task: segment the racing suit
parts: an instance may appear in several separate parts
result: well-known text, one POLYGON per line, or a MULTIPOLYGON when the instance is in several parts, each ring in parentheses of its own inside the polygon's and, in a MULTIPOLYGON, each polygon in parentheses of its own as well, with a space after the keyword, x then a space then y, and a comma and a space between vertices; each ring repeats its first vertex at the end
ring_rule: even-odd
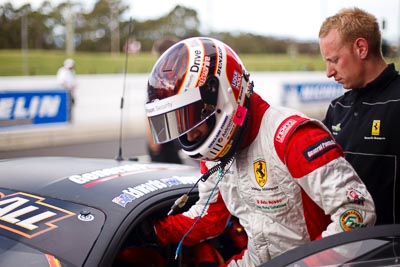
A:
POLYGON ((400 172, 398 166, 400 166, 400 121, 398 117, 400 113, 400 77, 393 64, 389 64, 387 68, 373 81, 364 88, 359 88, 348 91, 342 96, 332 101, 328 109, 327 114, 323 122, 332 133, 337 142, 342 146, 346 158, 352 165, 369 190, 375 202, 377 217, 376 224, 387 224, 400 223, 400 207, 398 198, 400 191, 400 172))
MULTIPOLYGON (((250 99, 249 121, 239 150, 232 165, 219 182, 218 189, 211 197, 210 202, 203 216, 184 241, 186 245, 195 244, 222 232, 231 214, 237 217, 247 233, 248 239, 248 246, 240 255, 236 255, 225 264, 229 266, 257 266, 286 251, 320 237, 361 227, 372 226, 375 221, 374 203, 369 193, 349 163, 345 160, 339 147, 322 124, 286 108, 274 108, 254 93, 250 99)), ((182 214, 168 217, 155 224, 156 234, 161 244, 177 243, 200 214, 208 198, 215 181, 220 178, 217 172, 206 183, 199 183, 200 199, 189 211, 182 214)), ((215 162, 206 162, 208 168, 213 166, 215 162)))

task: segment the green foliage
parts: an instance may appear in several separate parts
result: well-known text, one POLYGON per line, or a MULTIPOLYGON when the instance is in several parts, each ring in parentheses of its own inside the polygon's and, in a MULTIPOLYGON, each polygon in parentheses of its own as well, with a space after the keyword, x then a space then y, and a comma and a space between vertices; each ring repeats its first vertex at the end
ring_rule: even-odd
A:
POLYGON ((66 0, 53 7, 50 1, 46 1, 36 10, 32 10, 31 5, 27 4, 17 10, 11 2, 0 6, 0 49, 17 49, 23 47, 31 49, 65 49, 68 43, 74 43, 75 51, 90 51, 118 53, 122 51, 128 36, 128 28, 132 25, 130 38, 142 42, 142 51, 151 51, 154 42, 165 37, 172 36, 181 39, 200 35, 199 31, 200 23, 195 10, 178 5, 167 14, 157 19, 141 22, 133 19, 130 24, 123 15, 130 7, 121 0, 97 0, 92 10, 86 12, 81 5, 66 0))
MULTIPOLYGON (((59 67, 61 67, 64 61, 67 57, 64 52, 56 50, 29 50, 25 56, 18 50, 0 50, 0 72, 0 76, 48 75, 55 75, 59 67), (23 72, 27 68, 27 73, 23 72)), ((113 55, 105 53, 76 52, 73 57, 76 63, 76 70, 77 74, 111 74, 124 73, 125 63, 125 54, 113 55)), ((157 58, 156 56, 149 53, 139 53, 141 54, 129 55, 127 73, 146 73, 150 72, 157 58)))
POLYGON ((287 54, 246 54, 243 56, 241 56, 242 61, 249 71, 325 71, 325 64, 320 55, 304 55, 290 56, 287 54))

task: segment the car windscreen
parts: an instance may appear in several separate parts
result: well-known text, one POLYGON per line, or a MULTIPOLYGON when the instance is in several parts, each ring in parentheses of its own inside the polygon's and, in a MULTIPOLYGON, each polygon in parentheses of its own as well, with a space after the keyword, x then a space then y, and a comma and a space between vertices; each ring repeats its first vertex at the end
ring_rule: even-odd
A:
MULTIPOLYGON (((69 266, 82 266, 97 239, 104 224, 105 216, 100 210, 90 207, 74 203, 53 198, 35 195, 24 192, 17 192, 0 188, 0 235, 4 239, 14 240, 14 243, 10 242, 2 243, 3 254, 18 256, 20 251, 23 255, 38 255, 37 251, 41 251, 42 255, 48 254, 63 262, 70 264, 69 266), (24 253, 30 251, 28 254, 24 253)), ((6 265, 0 264, 0 266, 25 266, 23 265, 6 265)))
POLYGON ((399 238, 390 237, 388 238, 374 238, 345 244, 321 251, 297 261, 287 266, 344 266, 348 267, 357 266, 397 266, 400 259, 399 238))
POLYGON ((350 267, 355 266, 399 266, 400 258, 400 224, 394 224, 392 225, 381 225, 357 229, 325 237, 319 240, 313 241, 286 252, 259 266, 262 267, 278 267, 289 266, 293 267, 312 266, 346 266, 350 267))

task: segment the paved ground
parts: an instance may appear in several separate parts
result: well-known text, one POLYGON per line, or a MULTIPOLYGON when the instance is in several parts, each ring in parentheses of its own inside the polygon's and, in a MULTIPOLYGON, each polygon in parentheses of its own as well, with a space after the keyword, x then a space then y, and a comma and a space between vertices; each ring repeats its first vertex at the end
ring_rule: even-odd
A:
MULTIPOLYGON (((110 140, 108 141, 99 141, 90 143, 90 142, 57 146, 37 148, 0 152, 0 159, 14 158, 36 156, 65 156, 91 158, 108 158, 115 159, 119 156, 120 140, 110 140)), ((137 137, 139 138, 122 139, 121 155, 124 160, 132 160, 149 161, 150 159, 147 152, 147 141, 145 137, 137 137)), ((199 162, 189 158, 182 152, 179 153, 184 163, 193 166, 199 166, 199 162)))
MULTIPOLYGON (((67 145, 37 148, 0 152, 0 159, 29 156, 68 156, 85 157, 108 158, 116 158, 119 153, 119 140, 112 140, 108 141, 101 141, 90 143, 83 143, 67 145)), ((145 138, 134 138, 132 139, 122 140, 122 156, 126 159, 138 157, 142 157, 147 154, 146 147, 146 142, 145 138)))

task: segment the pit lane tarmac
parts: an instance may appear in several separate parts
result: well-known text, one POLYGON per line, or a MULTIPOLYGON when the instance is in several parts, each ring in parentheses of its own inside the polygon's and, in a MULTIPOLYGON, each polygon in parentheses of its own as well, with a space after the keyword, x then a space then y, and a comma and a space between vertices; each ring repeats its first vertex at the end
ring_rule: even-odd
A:
MULTIPOLYGON (((98 141, 91 143, 87 142, 83 143, 64 145, 47 147, 33 148, 0 152, 0 159, 39 156, 65 156, 91 158, 106 158, 110 159, 116 158, 119 154, 119 140, 107 140, 105 141, 98 141)), ((146 137, 136 137, 138 138, 125 139, 121 141, 122 145, 122 157, 127 160, 131 159, 136 160, 146 158, 147 154, 146 141, 147 143, 146 137)))

